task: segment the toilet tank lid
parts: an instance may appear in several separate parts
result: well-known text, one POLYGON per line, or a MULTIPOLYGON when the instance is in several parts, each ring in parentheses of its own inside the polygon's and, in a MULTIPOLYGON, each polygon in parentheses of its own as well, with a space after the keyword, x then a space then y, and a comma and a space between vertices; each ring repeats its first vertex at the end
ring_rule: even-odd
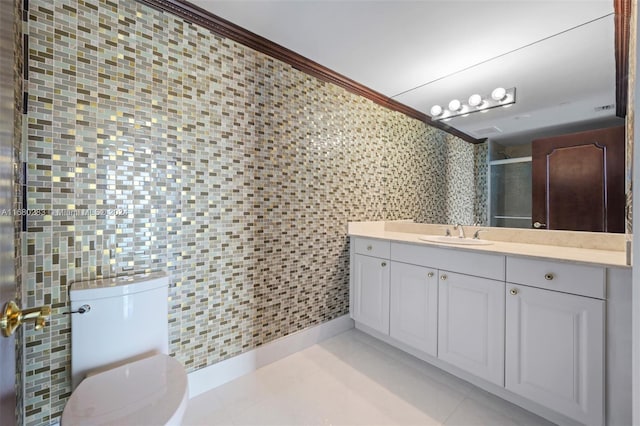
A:
POLYGON ((87 281, 75 282, 71 284, 69 292, 71 302, 122 296, 122 295, 133 294, 168 286, 168 277, 165 272, 148 273, 87 281))

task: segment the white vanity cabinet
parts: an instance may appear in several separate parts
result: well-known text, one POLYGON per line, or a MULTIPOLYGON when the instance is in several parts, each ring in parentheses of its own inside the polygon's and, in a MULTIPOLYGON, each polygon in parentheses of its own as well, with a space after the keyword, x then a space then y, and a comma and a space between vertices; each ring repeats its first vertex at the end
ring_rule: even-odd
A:
POLYGON ((438 358, 466 371, 500 386, 504 386, 504 326, 505 322, 504 299, 504 282, 440 270, 439 276, 438 358))
POLYGON ((484 389, 560 424, 607 425, 631 424, 631 382, 629 373, 631 362, 630 323, 631 271, 627 269, 454 248, 353 236, 351 248, 351 313, 357 328, 484 389))
POLYGON ((357 239, 355 243, 355 253, 352 259, 352 271, 353 276, 351 290, 351 317, 356 321, 384 334, 389 334, 389 311, 390 307, 389 296, 390 287, 389 242, 366 239, 357 239), (386 257, 376 257, 361 253, 371 253, 386 257))
MULTIPOLYGON (((434 320, 428 323, 431 327, 437 328, 437 351, 425 352, 459 368, 498 385, 504 386, 504 256, 492 254, 467 252, 448 248, 397 243, 391 242, 391 258, 394 266, 400 262, 408 264, 403 270, 424 266, 422 274, 434 273, 437 278, 437 291, 434 280, 430 281, 432 294, 438 294, 438 302, 432 304, 428 312, 433 316, 437 310, 437 327, 434 320)), ((397 276, 392 268, 391 282, 392 292, 391 303, 397 305, 397 310, 407 309, 411 304, 406 298, 394 300, 393 288, 399 286, 402 276, 397 276)), ((397 317, 392 315, 391 325, 392 331, 397 317)), ((417 349, 416 345, 401 339, 397 339, 417 349)), ((419 318, 426 323, 427 318, 419 318)))
POLYGON ((587 425, 600 425, 604 424, 605 352, 605 301, 597 298, 583 296, 604 296, 605 284, 605 268, 507 257, 507 281, 524 281, 531 286, 508 282, 506 290, 506 344, 505 387, 511 391, 587 425))
POLYGON ((438 281, 437 270, 430 268, 392 261, 391 265, 390 322, 390 336, 399 341, 434 357, 437 357, 438 307, 438 281))

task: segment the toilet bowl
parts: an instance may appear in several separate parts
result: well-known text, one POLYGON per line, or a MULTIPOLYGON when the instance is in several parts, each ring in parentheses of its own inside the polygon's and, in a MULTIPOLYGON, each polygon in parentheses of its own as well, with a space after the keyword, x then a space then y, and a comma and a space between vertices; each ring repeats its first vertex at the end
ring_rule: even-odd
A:
POLYGON ((179 426, 187 406, 188 398, 187 376, 181 364, 166 354, 158 354, 89 376, 83 380, 74 392, 65 407, 61 420, 62 426, 85 425, 107 425, 130 426, 153 425, 172 425, 179 426))
POLYGON ((63 426, 115 425, 121 426, 160 425, 180 425, 188 400, 188 386, 186 370, 178 361, 168 355, 168 278, 162 273, 140 275, 73 283, 70 288, 72 318, 71 331, 72 351, 71 368, 73 392, 63 411, 61 422, 63 426))

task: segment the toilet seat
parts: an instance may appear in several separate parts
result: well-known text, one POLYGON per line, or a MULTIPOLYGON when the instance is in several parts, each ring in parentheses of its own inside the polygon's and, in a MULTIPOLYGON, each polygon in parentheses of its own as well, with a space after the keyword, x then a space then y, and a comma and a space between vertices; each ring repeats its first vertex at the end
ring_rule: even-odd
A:
POLYGON ((159 354, 90 376, 84 379, 73 393, 64 409, 61 421, 63 426, 98 425, 137 426, 144 425, 179 425, 187 405, 188 397, 187 375, 182 365, 170 356, 163 354, 159 354))

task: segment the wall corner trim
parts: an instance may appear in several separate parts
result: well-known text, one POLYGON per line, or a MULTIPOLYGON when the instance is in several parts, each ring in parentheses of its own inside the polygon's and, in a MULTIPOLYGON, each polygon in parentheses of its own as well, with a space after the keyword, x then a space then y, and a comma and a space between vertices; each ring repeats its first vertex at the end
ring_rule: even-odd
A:
POLYGON ((294 68, 322 80, 339 86, 350 92, 368 99, 391 110, 399 112, 474 144, 481 143, 485 139, 477 139, 442 122, 431 120, 430 116, 390 98, 284 47, 213 14, 206 10, 183 0, 136 0, 139 2, 160 10, 165 11, 180 17, 191 23, 207 28, 214 33, 237 42, 290 65, 294 68))
POLYGON ((631 7, 631 0, 614 0, 615 22, 615 37, 616 89, 616 116, 624 118, 627 113, 628 93, 629 59, 630 33, 631 7))
POLYGON ((188 374, 189 398, 193 398, 212 389, 256 370, 346 331, 354 327, 354 322, 347 313, 340 317, 310 328, 296 332, 234 357, 217 363, 199 370, 194 371, 188 374))

